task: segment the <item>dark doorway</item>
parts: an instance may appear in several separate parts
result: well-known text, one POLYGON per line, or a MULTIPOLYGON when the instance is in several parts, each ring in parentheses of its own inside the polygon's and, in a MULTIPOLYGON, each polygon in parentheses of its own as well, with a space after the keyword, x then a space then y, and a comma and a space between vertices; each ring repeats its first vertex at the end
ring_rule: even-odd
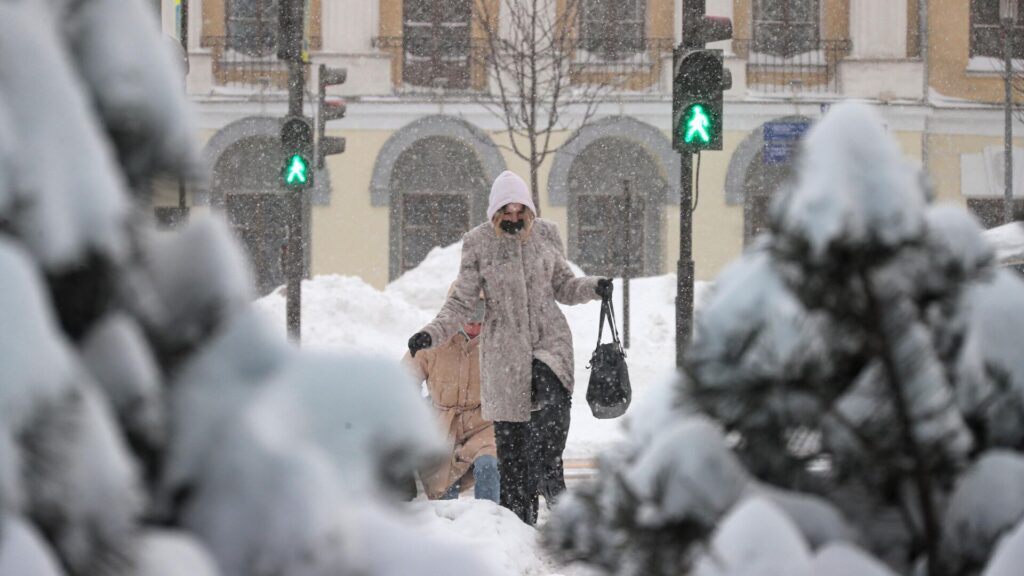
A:
MULTIPOLYGON (((214 197, 223 197, 229 223, 244 247, 254 276, 258 296, 265 295, 285 282, 282 265, 283 249, 287 241, 289 211, 287 197, 279 188, 280 172, 284 156, 278 139, 270 136, 256 136, 239 140, 226 149, 217 160, 213 173, 214 197)), ((308 224, 305 229, 308 241, 308 224)), ((303 216, 308 221, 308 213, 303 216)))
MULTIPOLYGON (((749 246, 758 235, 769 230, 771 205, 779 190, 788 185, 795 175, 795 169, 801 150, 802 137, 808 127, 813 123, 811 119, 803 116, 787 116, 767 123, 753 133, 739 146, 733 160, 739 162, 736 183, 731 185, 738 189, 742 177, 743 219, 743 247, 749 246), (793 131, 784 139, 780 139, 779 130, 788 126, 793 131), (803 125, 803 131, 794 128, 803 125), (775 127, 775 137, 770 135, 775 127)), ((731 161, 729 173, 733 173, 733 165, 731 161)))
POLYGON ((781 187, 793 174, 792 162, 780 164, 765 164, 763 150, 758 152, 745 176, 744 183, 744 247, 748 246, 759 234, 768 231, 769 227, 770 206, 776 193, 781 187))
POLYGON ((397 267, 392 269, 391 279, 420 264, 429 251, 436 246, 445 246, 459 241, 464 233, 484 219, 478 215, 485 213, 488 186, 481 164, 471 147, 462 141, 446 136, 433 136, 418 140, 401 153, 394 165, 391 181, 392 193, 391 203, 393 232, 391 236, 393 255, 397 257, 397 267))
POLYGON ((579 224, 578 231, 579 250, 578 263, 589 275, 620 277, 629 266, 630 277, 643 276, 644 248, 644 202, 642 197, 631 195, 628 203, 624 194, 620 195, 597 194, 576 196, 576 212, 579 224))
POLYGON ((628 264, 631 276, 655 275, 661 272, 661 234, 664 203, 668 188, 663 171, 643 146, 624 138, 610 137, 597 140, 591 144, 574 160, 569 172, 570 213, 569 255, 587 274, 621 277, 628 264))
POLYGON ((252 194, 229 194, 226 198, 226 207, 228 218, 233 230, 241 241, 252 264, 256 282, 256 290, 259 295, 265 295, 286 282, 284 263, 286 259, 286 250, 288 234, 288 203, 285 196, 271 193, 256 193, 252 194))
POLYGON ((469 215, 467 198, 462 194, 425 193, 406 193, 402 198, 402 230, 403 236, 401 260, 402 272, 406 271, 421 263, 430 250, 437 246, 446 246, 458 241, 469 227, 469 215))

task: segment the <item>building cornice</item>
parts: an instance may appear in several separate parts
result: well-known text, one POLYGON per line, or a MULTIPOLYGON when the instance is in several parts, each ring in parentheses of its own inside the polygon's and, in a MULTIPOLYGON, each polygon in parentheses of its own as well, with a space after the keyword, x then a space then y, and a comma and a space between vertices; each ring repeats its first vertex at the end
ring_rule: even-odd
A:
MULTIPOLYGON (((496 114, 496 109, 467 98, 437 99, 413 95, 398 96, 364 97, 349 99, 347 117, 331 129, 344 130, 397 130, 426 116, 445 115, 459 118, 484 131, 500 132, 506 129, 496 114)), ((967 103, 960 105, 944 102, 937 105, 906 101, 887 102, 859 100, 877 106, 890 130, 904 132, 928 132, 932 134, 998 136, 1003 134, 1002 106, 967 103)), ((725 128, 727 132, 749 132, 772 120, 793 115, 814 118, 822 116, 830 106, 843 100, 813 100, 802 98, 761 98, 726 101, 725 128)), ((199 129, 218 130, 231 123, 246 117, 259 116, 282 117, 287 111, 287 101, 275 95, 262 100, 247 100, 223 96, 193 98, 193 105, 197 113, 199 129)), ((668 132, 671 121, 671 101, 668 95, 646 96, 640 97, 624 97, 604 102, 597 106, 593 119, 621 116, 628 116, 668 132)), ((563 114, 565 131, 577 130, 585 114, 586 106, 569 105, 563 114)), ((307 115, 312 113, 307 103, 307 115)))

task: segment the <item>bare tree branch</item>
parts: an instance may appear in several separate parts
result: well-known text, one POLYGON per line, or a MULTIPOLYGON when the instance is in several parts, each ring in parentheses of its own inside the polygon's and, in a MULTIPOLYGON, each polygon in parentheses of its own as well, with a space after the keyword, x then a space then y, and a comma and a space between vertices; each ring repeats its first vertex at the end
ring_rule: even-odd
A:
POLYGON ((476 52, 479 65, 486 69, 484 75, 490 92, 477 100, 500 122, 509 141, 505 148, 529 164, 531 189, 535 205, 539 205, 538 175, 540 167, 559 147, 552 144, 554 132, 582 127, 593 118, 602 99, 617 82, 621 83, 638 69, 620 63, 599 61, 595 67, 589 68, 591 55, 579 48, 579 20, 583 0, 474 0, 474 28, 482 37, 483 49, 476 52), (581 109, 581 114, 574 122, 566 111, 581 109))

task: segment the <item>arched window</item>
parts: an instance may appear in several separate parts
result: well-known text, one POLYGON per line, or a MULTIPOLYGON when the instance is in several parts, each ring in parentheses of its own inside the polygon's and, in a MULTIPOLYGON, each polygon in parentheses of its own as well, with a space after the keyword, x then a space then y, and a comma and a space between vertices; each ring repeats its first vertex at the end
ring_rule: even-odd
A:
POLYGON ((748 245, 760 234, 768 230, 770 207, 775 195, 795 177, 794 164, 799 153, 799 143, 811 123, 811 119, 801 116, 787 116, 766 124, 754 132, 738 147, 730 164, 730 175, 727 179, 727 202, 730 196, 729 188, 743 186, 737 191, 742 193, 743 213, 744 246, 748 245), (767 134, 774 129, 788 131, 793 139, 779 140, 767 134), (735 169, 735 180, 732 175, 735 169))
POLYGON ((398 275, 418 265, 432 248, 456 243, 470 227, 479 223, 471 220, 471 215, 480 211, 479 203, 486 200, 487 185, 482 166, 470 146, 456 139, 444 136, 432 136, 417 141, 404 151, 395 162, 391 180, 392 189, 391 208, 393 212, 392 225, 398 225, 399 235, 391 237, 397 242, 398 275))
POLYGON ((470 31, 472 0, 405 0, 403 6, 403 81, 409 85, 455 89, 466 89, 470 84, 470 31))
POLYGON ((570 256, 590 275, 621 276, 628 266, 631 277, 660 273, 661 257, 660 234, 662 215, 661 210, 668 187, 655 160, 642 146, 623 138, 607 137, 594 141, 574 160, 569 172, 570 218, 574 231, 570 236, 570 256))
MULTIPOLYGON (((1004 58, 1002 27, 1000 17, 1000 0, 971 0, 970 7, 970 55, 998 58, 1004 58)), ((1024 58, 1024 4, 1024 0, 1017 0, 1017 22, 1012 28, 1012 57, 1018 59, 1024 58)))
POLYGON ((239 140, 222 153, 214 166, 212 187, 224 198, 224 205, 229 223, 241 242, 250 261, 255 278, 257 294, 264 295, 285 283, 284 252, 288 236, 289 208, 287 197, 279 192, 279 166, 264 159, 283 157, 279 139, 268 136, 256 136, 239 140))
POLYGON ((818 49, 820 34, 819 0, 755 0, 753 6, 753 38, 754 50, 758 52, 788 57, 818 49))
POLYGON ((226 0, 226 16, 227 48, 251 56, 270 56, 276 51, 278 0, 226 0))
POLYGON ((769 226, 769 210, 776 193, 786 181, 793 177, 793 168, 790 162, 776 165, 765 164, 762 150, 752 164, 744 180, 744 202, 743 206, 744 222, 744 246, 749 245, 757 235, 767 231, 769 226))
POLYGON ((580 0, 580 47, 606 60, 615 60, 641 53, 644 49, 646 41, 646 0, 580 0))

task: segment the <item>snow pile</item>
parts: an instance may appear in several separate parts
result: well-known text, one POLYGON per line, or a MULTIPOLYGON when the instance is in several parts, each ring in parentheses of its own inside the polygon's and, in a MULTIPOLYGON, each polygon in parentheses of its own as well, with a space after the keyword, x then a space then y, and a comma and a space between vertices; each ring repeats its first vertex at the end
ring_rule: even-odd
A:
POLYGON ((391 295, 398 301, 403 301, 428 313, 431 319, 444 303, 450 285, 457 277, 461 257, 462 245, 461 240, 446 247, 434 247, 419 265, 405 273, 385 288, 385 294, 391 295))
POLYGON ((1024 522, 1001 540, 990 563, 983 573, 983 576, 1014 576, 1021 573, 1021 568, 1024 564, 1024 522))
POLYGON ((791 576, 811 576, 810 565, 811 552, 790 519, 771 503, 759 498, 752 498, 740 504, 724 518, 712 541, 708 554, 696 565, 695 576, 747 576, 777 574, 791 576))
MULTIPOLYGON (((522 522, 510 511, 489 501, 465 499, 446 501, 425 501, 413 503, 413 523, 420 529, 435 534, 447 534, 453 541, 468 549, 487 551, 481 555, 487 557, 492 566, 488 573, 497 576, 545 576, 551 573, 551 568, 538 556, 536 548, 536 530, 522 522)), ((475 573, 465 572, 469 576, 475 573)))
MULTIPOLYGON (((302 287, 302 345, 314 348, 348 351, 397 360, 404 354, 406 341, 433 317, 431 313, 404 299, 401 292, 379 291, 358 277, 327 275, 304 281, 302 287)), ((286 295, 283 287, 257 301, 256 307, 267 312, 269 320, 283 333, 285 329, 286 295)), ((436 278, 423 288, 426 294, 442 285, 436 278)), ((445 292, 441 291, 440 297, 443 302, 445 292)))
MULTIPOLYGON (((324 275, 303 282, 302 311, 303 346, 369 355, 396 363, 406 351, 408 338, 430 321, 443 304, 449 287, 457 275, 461 254, 461 242, 431 250, 422 263, 379 291, 356 277, 324 275)), ((627 355, 635 402, 642 402, 650 383, 671 378, 675 371, 675 303, 676 277, 672 274, 631 280, 631 340, 627 355)), ((565 456, 569 458, 590 458, 623 438, 619 421, 594 419, 584 398, 589 377, 588 363, 597 341, 599 301, 576 306, 560 306, 573 333, 577 383, 568 443, 565 456)), ((254 302, 256 306, 282 334, 285 329, 285 292, 283 287, 254 302)), ((622 279, 614 279, 614 299, 621 337, 624 320, 622 279)), ((698 305, 705 299, 709 284, 698 281, 696 285, 696 301, 698 305)), ((577 275, 583 274, 579 267, 569 264, 577 275)), ((606 329, 604 339, 611 340, 606 329)))
POLYGON ((986 239, 996 251, 997 257, 1000 261, 1018 261, 1024 259, 1024 223, 1018 222, 1013 222, 984 231, 984 235, 986 239))
POLYGON ((799 185, 790 188, 772 206, 773 230, 784 231, 778 242, 794 242, 814 263, 838 253, 858 252, 868 249, 893 249, 920 234, 923 227, 923 208, 925 196, 919 186, 917 176, 910 164, 903 161, 897 143, 886 134, 883 123, 866 121, 862 110, 855 106, 838 106, 833 108, 826 118, 811 130, 804 142, 799 185))
POLYGON ((961 479, 948 505, 943 547, 951 562, 957 562, 961 568, 968 567, 974 570, 984 565, 988 553, 994 549, 999 539, 1024 517, 1024 456, 1006 451, 996 450, 985 454, 961 479), (997 493, 1000 498, 993 498, 997 493))
POLYGON ((60 576, 64 573, 58 567, 58 561, 33 526, 18 518, 5 516, 0 527, 0 534, 4 534, 4 538, 0 542, 0 574, 13 576, 20 575, 47 576, 60 576))

